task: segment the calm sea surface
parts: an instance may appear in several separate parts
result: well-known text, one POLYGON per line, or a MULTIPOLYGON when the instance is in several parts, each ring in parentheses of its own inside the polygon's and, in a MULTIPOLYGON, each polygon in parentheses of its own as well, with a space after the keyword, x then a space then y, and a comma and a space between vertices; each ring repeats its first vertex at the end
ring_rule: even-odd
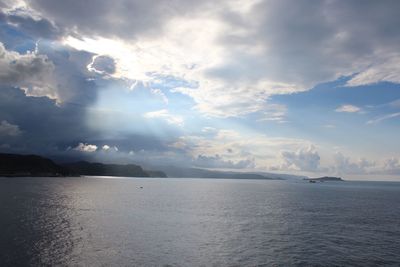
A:
POLYGON ((50 265, 67 266, 314 266, 400 266, 400 183, 380 182, 330 182, 311 184, 301 181, 282 181, 198 179, 82 178, 0 178, 0 266, 50 265))

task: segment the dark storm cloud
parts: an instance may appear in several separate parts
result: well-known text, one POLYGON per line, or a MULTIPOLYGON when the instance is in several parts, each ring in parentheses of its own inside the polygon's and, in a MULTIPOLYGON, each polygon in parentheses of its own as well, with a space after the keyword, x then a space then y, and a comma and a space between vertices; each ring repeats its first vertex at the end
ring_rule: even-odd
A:
POLYGON ((35 39, 37 38, 41 38, 53 40, 59 38, 63 34, 62 30, 58 28, 54 25, 48 20, 44 18, 37 18, 35 19, 26 14, 6 14, 0 11, 0 22, 9 24, 13 27, 17 29, 26 35, 31 37, 35 39))
MULTIPOLYGON (((40 41, 36 44, 35 52, 21 53, 0 46, 0 150, 19 153, 37 153, 47 155, 60 155, 75 158, 82 154, 86 160, 95 157, 95 155, 68 149, 75 147, 80 143, 93 144, 100 148, 105 145, 120 147, 119 151, 128 154, 131 150, 138 151, 142 150, 151 151, 167 150, 158 138, 150 136, 126 133, 117 137, 105 137, 101 130, 91 128, 87 120, 87 113, 92 104, 96 102, 101 88, 100 84, 112 81, 102 81, 102 75, 93 75, 87 68, 93 58, 94 54, 64 46, 58 43, 40 41), (52 91, 57 99, 50 99, 51 94, 42 90, 49 85, 53 85, 52 91), (28 87, 22 90, 21 86, 28 87)), ((97 69, 110 74, 115 71, 114 61, 107 57, 98 57, 94 64, 97 69)), ((14 35, 20 33, 12 31, 4 35, 6 43, 14 35)), ((32 37, 22 36, 29 41, 32 37)))
MULTIPOLYGON (((103 145, 117 146, 120 152, 138 151, 142 150, 157 151, 165 151, 166 148, 160 140, 155 137, 143 135, 128 134, 122 135, 116 138, 104 137, 102 132, 89 127, 86 120, 86 106, 68 103, 61 106, 57 106, 54 101, 44 97, 27 97, 22 90, 16 88, 6 87, 0 87, 0 119, 3 134, 0 140, 0 150, 5 151, 38 153, 43 154, 73 154, 78 156, 79 152, 70 149, 81 143, 96 145, 100 150, 103 145)), ((86 158, 95 157, 96 155, 85 154, 86 158)))
POLYGON ((11 136, 11 137, 20 135, 21 133, 21 132, 18 125, 16 125, 12 124, 5 120, 2 120, 0 123, 0 136, 2 137, 7 136, 11 136))
POLYGON ((333 80, 343 75, 350 75, 361 71, 369 66, 386 60, 394 54, 398 53, 398 45, 400 38, 400 2, 391 0, 375 1, 335 1, 328 0, 324 1, 316 0, 298 1, 280 0, 278 1, 262 1, 254 6, 250 12, 243 15, 228 11, 223 14, 223 19, 229 23, 233 29, 243 29, 246 33, 235 34, 235 31, 221 36, 220 43, 229 50, 230 56, 226 63, 215 69, 209 70, 207 74, 233 80, 248 79, 253 81, 258 79, 267 78, 271 80, 292 83, 308 88, 320 82, 333 80), (261 52, 254 54, 256 47, 264 47, 261 52))
POLYGON ((65 1, 43 0, 28 0, 29 5, 45 17, 50 19, 62 27, 71 31, 76 31, 81 34, 93 36, 98 35, 106 37, 119 37, 129 39, 135 38, 140 33, 156 33, 162 28, 165 21, 177 15, 185 15, 204 6, 207 1, 195 1, 175 0, 171 1, 161 0, 150 0, 146 1, 136 0, 118 0, 114 1, 102 0, 91 0, 83 1, 79 0, 65 1))
POLYGON ((84 140, 95 135, 85 125, 82 119, 84 113, 84 109, 74 106, 65 106, 61 108, 56 105, 54 101, 44 97, 27 97, 22 90, 16 88, 6 87, 0 88, 0 119, 8 121, 19 126, 23 133, 17 138, 13 138, 9 140, 2 138, 2 142, 8 144, 11 149, 26 151, 44 152, 63 148, 58 146, 61 144, 73 143, 79 140, 84 140))
POLYGON ((67 47, 45 43, 39 43, 38 47, 39 53, 45 54, 54 65, 53 77, 56 81, 57 85, 57 92, 58 98, 61 103, 65 102, 77 104, 84 104, 86 105, 95 101, 97 97, 98 89, 95 81, 91 80, 91 76, 88 72, 86 67, 91 61, 93 54, 82 51, 80 51, 67 47))

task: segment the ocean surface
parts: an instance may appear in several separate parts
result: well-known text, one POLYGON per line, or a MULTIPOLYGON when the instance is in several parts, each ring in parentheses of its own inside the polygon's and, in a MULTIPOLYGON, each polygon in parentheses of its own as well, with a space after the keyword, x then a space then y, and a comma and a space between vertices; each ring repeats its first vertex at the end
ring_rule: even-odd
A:
POLYGON ((0 178, 0 266, 209 266, 400 266, 400 183, 390 182, 330 182, 311 184, 304 181, 284 181, 208 179, 98 178, 0 178))

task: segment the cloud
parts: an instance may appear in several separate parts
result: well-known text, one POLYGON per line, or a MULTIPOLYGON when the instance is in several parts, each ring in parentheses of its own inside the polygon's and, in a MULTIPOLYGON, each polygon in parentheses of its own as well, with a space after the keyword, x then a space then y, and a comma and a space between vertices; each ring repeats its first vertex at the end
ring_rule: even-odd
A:
POLYGON ((29 7, 68 31, 81 35, 112 37, 133 40, 145 34, 150 36, 158 34, 162 31, 165 22, 177 16, 184 16, 188 13, 194 13, 198 10, 205 10, 201 7, 206 7, 207 1, 192 1, 180 0, 174 1, 152 0, 148 1, 132 0, 117 0, 112 2, 105 0, 89 0, 84 3, 77 1, 66 3, 62 1, 42 0, 28 0, 29 7))
POLYGON ((0 124, 0 136, 17 136, 21 134, 22 133, 18 125, 16 125, 12 124, 5 120, 2 120, 0 124))
POLYGON ((97 151, 98 147, 96 145, 83 143, 79 143, 76 147, 73 148, 73 150, 84 152, 89 152, 89 153, 97 151))
POLYGON ((255 167, 255 163, 254 158, 250 159, 240 160, 236 162, 235 162, 231 160, 224 160, 221 156, 217 154, 218 155, 212 156, 197 155, 199 156, 193 160, 193 165, 197 167, 212 168, 217 168, 238 169, 253 168, 255 167))
POLYGON ((116 69, 115 62, 113 58, 106 56, 100 56, 97 55, 93 56, 92 61, 87 67, 89 71, 95 72, 101 74, 111 74, 115 73, 116 69))
POLYGON ((208 134, 214 134, 219 131, 217 130, 219 129, 215 129, 217 128, 206 126, 208 127, 203 127, 201 131, 202 132, 208 134))
POLYGON ((186 135, 182 136, 169 145, 171 149, 180 153, 193 160, 192 164, 200 159, 203 167, 206 167, 206 164, 210 164, 209 167, 217 165, 216 160, 222 166, 221 160, 226 163, 225 167, 230 164, 236 164, 242 162, 236 166, 243 166, 247 164, 247 167, 252 166, 259 169, 267 170, 271 169, 271 166, 275 166, 278 160, 277 156, 282 151, 296 151, 309 145, 309 141, 299 139, 281 138, 273 138, 260 134, 240 133, 231 129, 218 129, 212 128, 209 132, 208 128, 199 135, 186 135))
POLYGON ((296 151, 281 151, 281 159, 283 160, 283 164, 278 168, 284 170, 290 170, 309 171, 313 172, 318 171, 320 163, 320 157, 314 146, 308 146, 310 147, 300 149, 296 151))
POLYGON ((238 131, 227 129, 220 129, 215 136, 215 139, 221 141, 227 141, 238 140, 243 137, 242 136, 238 131))
POLYGON ((282 123, 286 122, 286 118, 287 108, 285 105, 279 104, 268 104, 264 109, 262 113, 262 118, 257 121, 272 121, 280 123, 282 123))
POLYGON ((166 109, 162 109, 160 110, 154 111, 145 113, 144 116, 146 118, 160 118, 164 120, 169 124, 177 125, 179 126, 183 126, 184 122, 184 119, 180 116, 170 114, 168 110, 166 109))
POLYGON ((33 96, 37 97, 44 96, 48 97, 52 99, 57 99, 58 96, 56 87, 52 75, 54 68, 54 64, 49 60, 47 56, 37 54, 34 52, 28 52, 27 54, 23 54, 5 49, 4 45, 0 41, 0 84, 8 86, 13 86, 23 88, 27 96, 33 96))
POLYGON ((334 156, 334 163, 330 168, 333 173, 340 175, 347 175, 351 174, 360 175, 400 175, 400 159, 396 157, 386 158, 381 159, 377 160, 370 160, 365 158, 353 159, 350 157, 344 155, 340 152, 336 152, 334 156))
POLYGON ((396 113, 393 113, 382 116, 368 121, 367 120, 367 124, 376 124, 382 122, 382 121, 398 117, 400 117, 400 112, 396 113))
MULTIPOLYGON (((198 104, 197 108, 207 114, 222 116, 235 116, 265 109, 264 103, 271 95, 298 92, 311 89, 317 84, 357 73, 360 75, 372 67, 380 70, 380 75, 386 77, 379 80, 385 81, 398 82, 400 72, 396 71, 399 53, 396 44, 400 38, 400 30, 392 26, 400 22, 396 10, 400 4, 393 1, 383 3, 351 1, 344 2, 336 1, 312 1, 308 2, 298 1, 259 1, 247 12, 239 13, 226 9, 229 20, 230 31, 220 37, 220 43, 225 49, 225 59, 214 66, 209 66, 206 72, 209 82, 207 88, 200 87, 196 90, 187 90, 183 92, 193 97, 198 104), (367 18, 361 15, 360 10, 373 16, 367 18), (231 106, 240 108, 244 106, 252 108, 231 109, 231 106), (380 68, 384 64, 389 65, 385 68, 380 68), (212 79, 218 79, 217 83, 212 79)), ((368 84, 375 83, 377 79, 364 82, 368 84)))
POLYGON ((360 159, 356 162, 353 162, 350 157, 348 157, 344 156, 341 152, 336 152, 334 158, 334 165, 333 167, 335 172, 339 174, 365 174, 368 167, 374 166, 374 163, 368 161, 368 160, 364 159, 360 159))
MULTIPOLYGON (((269 97, 275 94, 286 94, 301 91, 300 89, 297 89, 295 85, 270 82, 264 80, 260 81, 233 83, 230 82, 226 83, 216 79, 209 79, 209 78, 198 84, 201 85, 197 88, 177 88, 172 91, 178 92, 191 97, 196 103, 195 109, 208 116, 225 118, 230 117, 238 117, 260 111, 265 111, 265 115, 270 119, 271 111, 277 107, 267 102, 269 97)), ((280 113, 282 116, 282 108, 280 113)))
POLYGON ((400 83, 400 54, 391 54, 386 56, 388 58, 383 59, 369 67, 357 74, 349 80, 346 84, 348 86, 357 86, 368 85, 383 82, 400 83))
POLYGON ((166 104, 170 103, 169 102, 169 101, 165 94, 159 89, 155 89, 151 88, 150 91, 152 94, 162 99, 162 101, 166 104))
POLYGON ((26 8, 26 4, 24 0, 4 0, 0 1, 0 8, 2 8, 4 10, 9 11, 13 10, 17 10, 21 8, 26 8))
POLYGON ((389 103, 389 106, 393 108, 400 108, 400 99, 398 99, 389 103))
POLYGON ((179 85, 171 90, 191 97, 195 102, 195 109, 208 116, 225 117, 239 116, 269 109, 269 97, 278 94, 288 94, 308 90, 323 82, 334 80, 340 77, 354 75, 347 85, 369 84, 379 81, 399 82, 396 67, 400 56, 397 45, 400 38, 400 30, 392 25, 400 24, 398 13, 399 5, 396 1, 377 2, 373 1, 309 1, 220 1, 211 5, 206 1, 178 1, 171 3, 160 1, 133 1, 119 0, 112 3, 105 1, 87 2, 83 5, 76 3, 62 4, 47 0, 30 0, 29 7, 70 32, 64 40, 68 45, 100 55, 107 55, 116 61, 116 76, 151 84, 171 77, 187 82, 186 86, 179 85), (370 74, 372 69, 379 69, 379 74, 370 74), (368 18, 360 15, 360 10, 366 14, 371 14, 368 18))
POLYGON ((17 29, 25 34, 34 38, 41 38, 48 39, 52 40, 60 38, 63 34, 62 30, 56 27, 53 23, 46 19, 37 15, 33 14, 25 9, 20 7, 4 13, 0 11, 0 20, 17 29))
POLYGON ((390 159, 386 159, 383 164, 383 170, 382 172, 387 174, 396 175, 400 175, 400 159, 398 158, 388 158, 390 159))
POLYGON ((356 113, 357 111, 357 113, 361 111, 361 108, 358 107, 353 105, 341 105, 343 106, 340 106, 336 109, 334 110, 337 112, 356 113))
POLYGON ((58 105, 54 105, 54 101, 46 97, 32 97, 26 96, 23 90, 16 88, 0 86, 0 113, 2 118, 12 125, 18 125, 18 128, 24 133, 15 136, 8 142, 12 148, 16 149, 15 153, 23 151, 31 153, 54 153, 58 151, 64 151, 69 146, 75 145, 78 140, 86 140, 90 138, 97 138, 99 134, 87 127, 84 110, 79 106, 68 104, 58 105))
MULTIPOLYGON (((120 86, 114 79, 102 79, 101 74, 93 80, 93 75, 87 71, 87 66, 93 58, 93 54, 82 52, 56 44, 51 44, 44 42, 38 45, 38 50, 47 56, 54 66, 52 76, 58 83, 57 95, 61 102, 55 105, 55 101, 47 97, 33 97, 26 95, 25 91, 13 85, 0 84, 0 112, 1 118, 23 129, 23 135, 16 136, 6 141, 9 145, 8 151, 18 153, 24 152, 54 155, 63 154, 74 156, 79 156, 77 151, 72 149, 66 152, 67 147, 76 147, 79 142, 86 144, 109 144, 111 150, 115 150, 113 146, 123 151, 146 149, 154 151, 162 151, 166 149, 164 137, 160 137, 160 132, 166 135, 175 135, 169 131, 153 130, 160 124, 156 123, 145 124, 148 120, 141 118, 131 124, 129 130, 120 129, 123 125, 127 125, 127 121, 117 112, 111 114, 110 120, 117 122, 117 128, 109 127, 103 128, 95 127, 97 122, 101 125, 106 123, 104 114, 93 105, 99 101, 98 93, 102 90, 101 86, 110 87, 115 91, 115 87, 120 86), (91 115, 97 113, 98 120, 91 115)), ((99 153, 85 153, 86 160, 99 153)), ((180 123, 179 118, 173 121, 173 116, 168 120, 180 123)), ((132 121, 132 114, 129 114, 128 120, 132 121)), ((142 104, 144 100, 140 99, 137 103, 142 104)), ((115 111, 115 106, 108 108, 115 111)), ((110 102, 108 97, 104 101, 110 102)), ((97 150, 101 150, 101 146, 97 150)))
POLYGON ((118 147, 114 146, 110 147, 112 146, 107 145, 103 145, 102 148, 103 151, 112 151, 117 152, 119 151, 118 147))
POLYGON ((147 2, 119 0, 112 3, 105 1, 88 1, 83 5, 76 3, 63 4, 47 0, 32 0, 26 2, 26 13, 30 12, 40 16, 36 21, 47 20, 40 28, 60 28, 65 36, 79 36, 75 41, 65 38, 71 46, 109 57, 116 61, 116 75, 142 81, 155 81, 155 77, 170 76, 185 80, 196 87, 178 87, 174 90, 192 97, 196 103, 196 109, 207 115, 222 117, 237 116, 268 109, 267 101, 271 95, 292 93, 307 90, 319 83, 358 73, 348 84, 355 85, 354 81, 373 68, 379 69, 383 80, 397 82, 397 72, 391 66, 397 66, 399 30, 393 27, 398 21, 397 11, 398 3, 391 1, 384 4, 371 1, 361 3, 357 1, 342 3, 338 1, 303 2, 281 1, 221 1, 212 5, 205 1, 178 1, 171 3, 156 0, 147 2), (371 15, 368 19, 358 14, 360 9, 371 15), (390 35, 385 33, 382 29, 390 29, 390 35), (290 10, 288 17, 280 15, 290 10), (111 41, 115 37, 120 41, 111 41))

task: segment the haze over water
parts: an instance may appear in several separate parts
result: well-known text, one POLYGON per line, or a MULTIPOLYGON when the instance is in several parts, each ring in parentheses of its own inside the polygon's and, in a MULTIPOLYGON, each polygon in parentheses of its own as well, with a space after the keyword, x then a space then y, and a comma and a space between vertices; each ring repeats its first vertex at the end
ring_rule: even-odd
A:
POLYGON ((330 182, 311 184, 301 181, 283 181, 206 179, 74 178, 0 178, 0 223, 2 237, 0 241, 0 266, 36 265, 103 266, 253 266, 257 265, 278 266, 374 266, 378 265, 400 266, 400 183, 378 182, 330 182))

